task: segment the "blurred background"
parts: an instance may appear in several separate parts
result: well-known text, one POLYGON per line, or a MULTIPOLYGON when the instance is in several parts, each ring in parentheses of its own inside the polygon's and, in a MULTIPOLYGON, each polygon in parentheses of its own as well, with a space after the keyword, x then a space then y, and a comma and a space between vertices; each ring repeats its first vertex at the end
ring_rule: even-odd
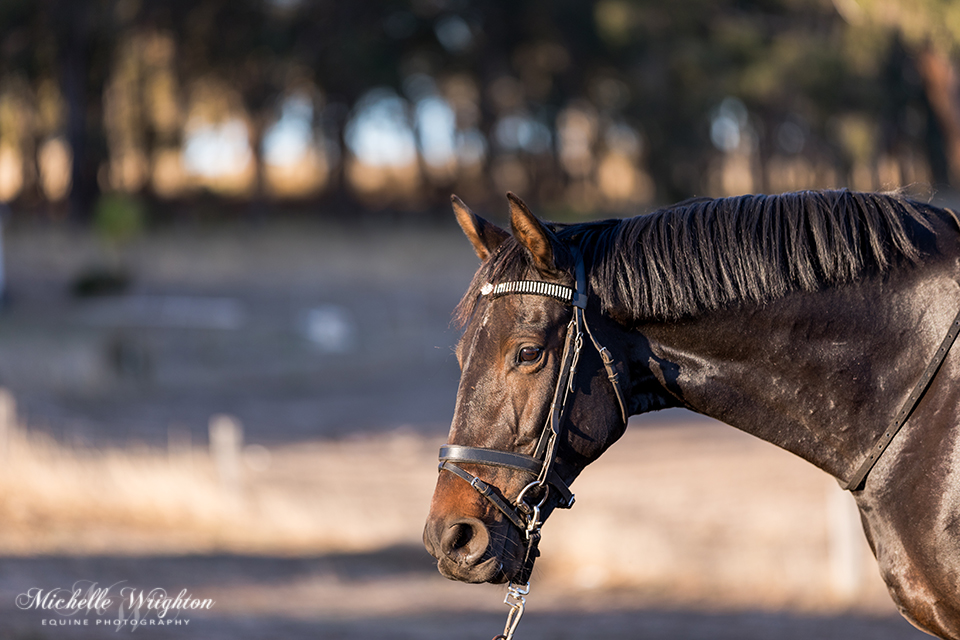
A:
MULTIPOLYGON (((17 608, 15 597, 30 590, 127 584, 217 600, 184 627, 137 629, 155 638, 487 638, 503 625, 502 587, 454 584, 441 578, 419 541, 458 385, 449 315, 478 263, 450 216, 448 195, 455 192, 479 213, 503 224, 507 189, 523 197, 541 217, 564 222, 639 214, 688 197, 819 188, 896 189, 949 205, 960 182, 960 5, 948 0, 569 1, 3 0, 0 17, 0 636, 20 639, 99 638, 114 632, 95 625, 53 628, 50 614, 17 608)), ((627 436, 577 482, 578 508, 554 516, 547 528, 522 637, 770 638, 922 638, 896 615, 863 540, 852 503, 826 475, 762 442, 690 414, 667 412, 634 420, 627 436)))

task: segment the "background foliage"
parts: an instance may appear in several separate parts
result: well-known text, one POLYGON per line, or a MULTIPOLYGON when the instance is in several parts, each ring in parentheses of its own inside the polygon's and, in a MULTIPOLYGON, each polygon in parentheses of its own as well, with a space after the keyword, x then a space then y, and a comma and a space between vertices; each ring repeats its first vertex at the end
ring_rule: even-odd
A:
POLYGON ((946 0, 689 0, 666 2, 647 0, 555 1, 373 0, 167 0, 8 0, 0 5, 0 198, 16 209, 91 220, 100 194, 118 192, 160 203, 222 201, 262 207, 278 201, 323 212, 434 208, 452 191, 481 203, 511 188, 559 214, 633 210, 686 197, 821 187, 886 188, 915 184, 946 185, 960 181, 960 115, 954 57, 960 37, 960 7, 946 0))

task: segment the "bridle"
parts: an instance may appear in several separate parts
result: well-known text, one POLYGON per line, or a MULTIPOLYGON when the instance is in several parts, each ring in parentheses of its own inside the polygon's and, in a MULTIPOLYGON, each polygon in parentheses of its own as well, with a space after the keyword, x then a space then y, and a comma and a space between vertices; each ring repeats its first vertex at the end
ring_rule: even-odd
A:
POLYGON ((510 640, 522 614, 529 587, 529 580, 538 551, 541 525, 541 510, 552 489, 558 493, 557 508, 570 508, 574 502, 574 495, 555 469, 556 458, 563 432, 565 411, 573 394, 575 376, 585 334, 598 352, 617 399, 622 419, 626 424, 629 414, 613 359, 609 351, 598 343, 586 321, 587 292, 584 263, 581 254, 575 247, 570 247, 575 261, 575 288, 542 281, 523 280, 483 285, 480 294, 491 299, 508 295, 538 295, 552 298, 571 306, 573 311, 566 333, 559 374, 547 420, 532 456, 486 448, 447 444, 439 449, 439 471, 446 470, 460 477, 497 508, 521 533, 527 544, 522 569, 509 584, 505 603, 512 606, 504 632, 499 638, 510 640), (508 502, 502 492, 461 467, 463 463, 505 468, 523 472, 535 478, 523 488, 513 500, 508 502), (527 497, 537 495, 541 498, 533 505, 527 497))

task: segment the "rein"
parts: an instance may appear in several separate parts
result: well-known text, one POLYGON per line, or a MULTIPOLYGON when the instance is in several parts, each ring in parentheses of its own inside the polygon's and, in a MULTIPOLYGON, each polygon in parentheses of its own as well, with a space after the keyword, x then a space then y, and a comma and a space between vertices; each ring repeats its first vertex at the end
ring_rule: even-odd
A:
POLYGON ((575 288, 541 281, 516 281, 484 285, 480 294, 492 298, 515 294, 539 295, 553 298, 572 306, 573 312, 567 328, 559 373, 548 418, 532 456, 484 448, 447 444, 439 449, 439 471, 446 470, 460 477, 495 506, 521 533, 526 543, 524 562, 521 570, 509 584, 505 603, 511 607, 503 633, 494 639, 511 640, 524 610, 525 597, 529 592, 529 580, 537 556, 542 522, 539 514, 552 489, 558 493, 557 508, 571 508, 575 497, 554 468, 563 430, 565 410, 574 388, 574 381, 584 336, 588 337, 598 352, 617 399, 621 415, 625 423, 629 417, 625 400, 610 352, 598 343, 588 325, 584 314, 587 304, 587 290, 584 263, 578 249, 570 247, 575 259, 575 288), (463 463, 476 464, 517 470, 535 477, 512 501, 508 501, 500 490, 458 466, 463 463), (536 495, 540 492, 542 496, 535 505, 528 501, 528 495, 536 495))
POLYGON ((959 311, 949 330, 912 391, 891 424, 876 441, 852 478, 841 487, 845 490, 854 491, 861 489, 867 476, 879 460, 912 413, 935 376, 960 332, 960 313, 959 311))

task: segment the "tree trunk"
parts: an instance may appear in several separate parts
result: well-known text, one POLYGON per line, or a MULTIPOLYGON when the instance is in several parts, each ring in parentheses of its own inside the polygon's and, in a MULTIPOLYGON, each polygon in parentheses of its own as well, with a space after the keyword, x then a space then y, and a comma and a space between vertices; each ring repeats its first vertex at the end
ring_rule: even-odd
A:
POLYGON ((80 221, 90 220, 93 205, 99 193, 97 174, 101 158, 99 153, 100 147, 95 133, 99 128, 99 116, 98 109, 91 110, 90 97, 98 101, 102 95, 90 95, 89 87, 91 70, 89 64, 92 44, 90 22, 86 3, 62 3, 58 9, 70 13, 61 52, 62 88, 67 107, 67 138, 72 151, 71 184, 69 199, 70 218, 80 221))
POLYGON ((929 44, 917 56, 917 67, 922 79, 927 100, 935 117, 943 139, 943 148, 948 170, 950 183, 956 187, 960 187, 960 80, 952 62, 946 54, 929 44))

